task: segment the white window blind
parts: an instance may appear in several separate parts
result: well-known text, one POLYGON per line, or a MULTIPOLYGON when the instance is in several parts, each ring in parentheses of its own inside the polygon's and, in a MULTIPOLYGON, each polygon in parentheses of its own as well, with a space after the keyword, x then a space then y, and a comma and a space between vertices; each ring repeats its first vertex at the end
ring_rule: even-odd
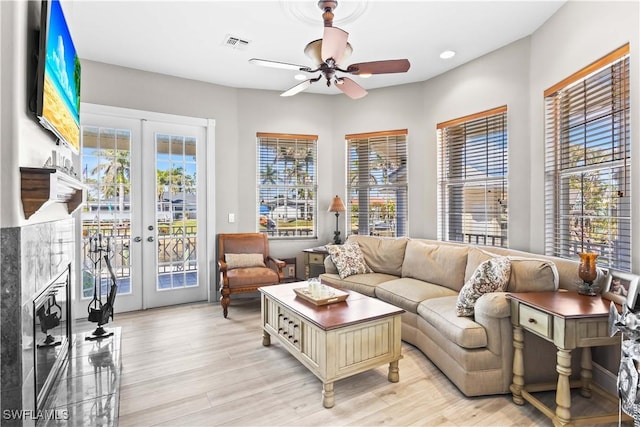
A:
POLYGON ((317 135, 301 135, 257 133, 258 183, 258 229, 273 238, 317 237, 316 219, 317 205, 317 135))
POLYGON ((408 131, 405 129, 370 133, 346 135, 348 164, 347 199, 346 203, 348 224, 347 233, 393 237, 405 236, 407 232, 408 194, 407 165, 407 137, 408 131))
POLYGON ((503 106, 490 110, 438 124, 438 240, 453 241, 495 246, 508 247, 508 156, 507 107, 503 106))
POLYGON ((597 252, 599 265, 625 271, 631 271, 631 199, 630 186, 631 162, 629 104, 629 46, 626 45, 559 83, 545 92, 545 133, 546 147, 545 166, 546 253, 567 258, 576 258, 579 252, 597 252))

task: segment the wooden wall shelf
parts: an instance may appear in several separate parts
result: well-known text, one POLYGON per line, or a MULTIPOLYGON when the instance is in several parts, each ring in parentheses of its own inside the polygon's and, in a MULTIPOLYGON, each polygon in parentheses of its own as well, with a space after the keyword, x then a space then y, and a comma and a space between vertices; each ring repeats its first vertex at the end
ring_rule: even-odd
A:
POLYGON ((70 215, 81 206, 85 201, 85 191, 86 187, 78 180, 63 172, 53 168, 42 168, 20 167, 21 179, 21 199, 26 220, 31 217, 34 213, 48 205, 54 203, 63 203, 67 205, 67 211, 70 215))

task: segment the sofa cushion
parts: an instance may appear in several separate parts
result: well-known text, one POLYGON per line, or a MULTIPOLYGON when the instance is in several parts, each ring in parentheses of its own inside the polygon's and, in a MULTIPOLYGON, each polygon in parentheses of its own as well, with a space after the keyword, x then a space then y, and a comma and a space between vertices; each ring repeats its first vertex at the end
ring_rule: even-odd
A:
POLYGON ((459 293, 456 305, 456 314, 459 316, 473 316, 475 304, 479 297, 485 293, 494 292, 501 292, 505 290, 510 278, 511 264, 507 257, 502 256, 489 259, 480 264, 470 279, 465 284, 459 293))
MULTIPOLYGON (((547 259, 512 255, 508 255, 508 251, 500 250, 500 252, 507 256, 511 263, 511 273, 508 285, 506 290, 510 292, 522 292, 553 291, 557 290, 559 277, 555 263, 547 259)), ((465 272, 465 277, 467 281, 479 265, 486 260, 500 255, 478 248, 471 248, 468 255, 468 260, 465 272)))
POLYGON ((490 252, 476 247, 471 247, 468 252, 467 258, 467 262, 465 270, 465 277, 464 279, 465 283, 469 281, 475 272, 479 265, 486 261, 499 255, 499 254, 490 252))
POLYGON ((402 267, 402 277, 409 277, 436 284, 458 291, 462 288, 464 281, 465 269, 467 262, 467 256, 468 248, 455 246, 443 245, 432 245, 415 240, 409 240, 407 244, 404 260, 402 267))
POLYGON ((375 272, 400 276, 408 239, 404 237, 402 238, 383 238, 360 235, 350 235, 347 241, 358 243, 368 266, 375 272))
POLYGON ((397 276, 379 273, 358 274, 341 279, 338 274, 325 273, 320 276, 323 283, 335 286, 341 288, 345 288, 371 297, 375 297, 375 288, 382 283, 392 280, 397 279, 397 276))
POLYGON ((484 327, 477 323, 470 317, 457 317, 455 308, 457 301, 457 296, 448 296, 444 297, 428 299, 423 301, 418 305, 417 312, 422 318, 436 329, 449 340, 461 347, 469 349, 483 348, 487 346, 487 335, 484 327))
POLYGON ((509 256, 511 263, 511 275, 507 289, 510 292, 526 292, 549 291, 556 291, 558 288, 558 273, 555 264, 550 261, 542 259, 518 257, 519 256, 509 256))
POLYGON ((457 295, 457 292, 448 288, 411 278, 401 278, 382 283, 377 286, 375 290, 375 296, 384 301, 414 313, 417 313, 418 304, 425 299, 436 298, 444 296, 457 295))
POLYGON ((373 272, 365 261, 361 250, 358 244, 354 242, 348 242, 343 245, 327 245, 326 248, 337 268, 339 276, 344 279, 349 276, 357 274, 371 273, 373 272))

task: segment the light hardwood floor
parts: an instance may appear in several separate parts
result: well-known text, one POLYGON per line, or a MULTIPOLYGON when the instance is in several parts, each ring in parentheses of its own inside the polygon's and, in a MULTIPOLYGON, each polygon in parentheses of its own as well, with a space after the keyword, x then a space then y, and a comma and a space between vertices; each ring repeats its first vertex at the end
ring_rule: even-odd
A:
MULTIPOLYGON (((199 303, 116 315, 113 325, 122 327, 122 364, 119 426, 161 426, 437 426, 550 426, 551 422, 530 405, 518 406, 512 403, 510 395, 467 398, 417 349, 404 342, 402 347, 404 357, 400 362, 400 383, 387 382, 387 365, 335 382, 336 406, 327 410, 321 405, 321 382, 273 339, 270 347, 262 347, 259 298, 232 301, 228 319, 223 319, 220 304, 199 303)), ((600 402, 594 398, 590 401, 574 394, 573 404, 576 411, 599 411, 600 402)))

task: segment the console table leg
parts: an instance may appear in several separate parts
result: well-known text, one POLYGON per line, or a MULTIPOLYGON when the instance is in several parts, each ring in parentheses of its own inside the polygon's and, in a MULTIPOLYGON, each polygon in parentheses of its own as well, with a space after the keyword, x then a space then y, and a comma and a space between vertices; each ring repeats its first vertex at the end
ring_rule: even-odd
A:
POLYGON ((581 373, 582 387, 580 392, 583 397, 590 398, 592 395, 591 385, 593 365, 592 364, 592 356, 590 347, 582 347, 581 362, 581 373))
POLYGON ((522 328, 518 326, 514 326, 513 337, 514 356, 513 357, 513 382, 510 388, 512 394, 512 398, 515 404, 522 405, 524 404, 524 400, 522 396, 521 392, 524 387, 524 362, 523 358, 524 338, 524 333, 522 328))
POLYGON ((271 342, 270 335, 266 330, 263 330, 263 334, 262 345, 265 346, 270 346, 271 342))
POLYGON ((400 361, 397 360, 390 362, 389 366, 388 375, 388 381, 394 383, 399 382, 399 362, 400 361))
POLYGON ((556 393, 556 416, 554 420, 554 425, 559 425, 563 426, 570 425, 571 419, 571 394, 570 386, 571 364, 571 351, 559 348, 557 354, 557 364, 556 369, 558 373, 558 379, 556 393))
POLYGON ((323 389, 322 393, 323 397, 323 405, 325 408, 329 408, 333 407, 335 402, 334 395, 334 384, 335 383, 332 382, 328 383, 323 383, 323 389))

